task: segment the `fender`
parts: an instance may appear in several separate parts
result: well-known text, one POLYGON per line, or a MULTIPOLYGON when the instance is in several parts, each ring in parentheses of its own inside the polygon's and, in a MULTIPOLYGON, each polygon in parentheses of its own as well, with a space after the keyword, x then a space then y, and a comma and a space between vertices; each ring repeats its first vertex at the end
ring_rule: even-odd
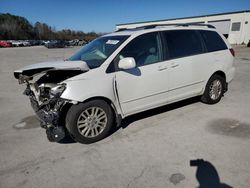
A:
POLYGON ((116 113, 122 117, 124 117, 121 109, 117 90, 116 83, 115 74, 112 75, 110 74, 106 75, 102 75, 102 76, 101 80, 99 75, 93 78, 89 78, 83 79, 67 80, 63 83, 66 83, 66 89, 61 96, 61 98, 71 101, 72 101, 73 105, 79 102, 85 102, 92 99, 97 98, 101 98, 105 99, 110 102, 114 109, 116 113))

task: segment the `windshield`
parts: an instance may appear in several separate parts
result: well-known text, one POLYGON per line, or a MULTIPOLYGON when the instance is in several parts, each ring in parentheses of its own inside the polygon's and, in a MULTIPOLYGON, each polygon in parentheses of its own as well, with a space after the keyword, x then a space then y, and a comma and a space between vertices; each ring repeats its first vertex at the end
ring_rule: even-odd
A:
POLYGON ((77 61, 82 60, 80 61, 85 61, 91 70, 92 69, 98 67, 118 48, 129 36, 109 36, 105 37, 101 37, 96 39, 79 50, 79 51, 67 60, 72 61, 77 61))

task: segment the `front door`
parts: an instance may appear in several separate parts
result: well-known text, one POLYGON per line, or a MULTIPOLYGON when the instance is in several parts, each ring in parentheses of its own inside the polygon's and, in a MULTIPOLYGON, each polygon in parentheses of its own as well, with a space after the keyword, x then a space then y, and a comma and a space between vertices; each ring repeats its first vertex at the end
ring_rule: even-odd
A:
POLYGON ((167 101, 168 81, 168 75, 167 71, 166 62, 162 62, 162 49, 160 40, 160 36, 158 32, 154 32, 141 35, 132 40, 116 57, 118 60, 125 57, 133 57, 136 62, 136 68, 128 70, 117 70, 116 75, 117 91, 122 110, 125 116, 149 109, 153 107, 158 106, 162 103, 167 101))

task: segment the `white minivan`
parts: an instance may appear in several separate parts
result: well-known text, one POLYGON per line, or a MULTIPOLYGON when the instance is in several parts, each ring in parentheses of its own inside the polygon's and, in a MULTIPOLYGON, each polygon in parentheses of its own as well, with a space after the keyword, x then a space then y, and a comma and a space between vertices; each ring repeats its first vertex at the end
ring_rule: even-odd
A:
POLYGON ((50 141, 59 141, 69 134, 76 141, 82 143, 93 143, 107 136, 113 126, 119 126, 123 118, 133 114, 196 96, 201 96, 201 101, 210 104, 216 104, 227 90, 229 82, 233 79, 235 70, 233 66, 234 51, 223 36, 217 32, 213 26, 202 24, 172 24, 170 25, 151 25, 143 27, 119 31, 100 37, 83 47, 74 55, 65 61, 41 63, 28 66, 14 72, 15 77, 22 83, 27 83, 27 88, 23 93, 30 97, 31 104, 41 122, 41 126, 46 129, 47 136, 50 141))

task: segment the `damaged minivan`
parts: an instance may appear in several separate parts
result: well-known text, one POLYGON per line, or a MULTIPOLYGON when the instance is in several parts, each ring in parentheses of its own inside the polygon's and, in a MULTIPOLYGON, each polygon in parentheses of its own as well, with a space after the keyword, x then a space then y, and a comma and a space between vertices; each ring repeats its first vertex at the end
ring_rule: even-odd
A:
POLYGON ((86 144, 98 141, 106 137, 109 133, 112 127, 119 126, 124 117, 195 96, 201 96, 201 101, 211 105, 218 102, 227 90, 229 82, 233 79, 235 70, 233 66, 234 51, 222 35, 217 32, 213 26, 202 24, 172 24, 170 25, 153 25, 119 31, 99 37, 79 50, 76 54, 64 61, 41 63, 30 65, 14 72, 15 79, 19 79, 19 83, 28 85, 23 93, 29 97, 31 104, 41 123, 41 127, 45 128, 49 140, 58 142, 66 136, 71 136, 75 141, 86 144))

